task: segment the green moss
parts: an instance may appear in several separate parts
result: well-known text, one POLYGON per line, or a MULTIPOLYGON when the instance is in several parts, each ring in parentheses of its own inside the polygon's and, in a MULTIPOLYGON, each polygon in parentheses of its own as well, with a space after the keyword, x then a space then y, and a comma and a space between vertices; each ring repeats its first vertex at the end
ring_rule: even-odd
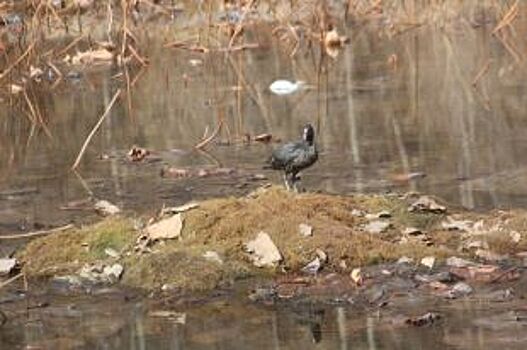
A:
POLYGON ((132 245, 137 235, 130 221, 122 218, 109 218, 94 225, 90 225, 79 229, 74 229, 53 234, 30 242, 18 257, 24 264, 24 271, 31 275, 51 275, 58 272, 67 273, 74 271, 85 263, 108 258, 104 250, 110 247, 118 252, 132 245))

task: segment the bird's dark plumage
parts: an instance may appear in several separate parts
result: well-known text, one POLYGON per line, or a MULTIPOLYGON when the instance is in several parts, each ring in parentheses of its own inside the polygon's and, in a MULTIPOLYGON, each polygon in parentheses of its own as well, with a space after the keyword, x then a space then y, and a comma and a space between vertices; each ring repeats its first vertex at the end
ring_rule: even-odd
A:
POLYGON ((295 184, 299 180, 298 173, 314 164, 318 158, 318 152, 314 141, 315 135, 313 127, 309 124, 304 127, 302 140, 295 142, 286 143, 273 151, 272 155, 268 161, 270 168, 277 170, 283 170, 285 175, 285 182, 288 189, 292 186, 296 190, 295 184))

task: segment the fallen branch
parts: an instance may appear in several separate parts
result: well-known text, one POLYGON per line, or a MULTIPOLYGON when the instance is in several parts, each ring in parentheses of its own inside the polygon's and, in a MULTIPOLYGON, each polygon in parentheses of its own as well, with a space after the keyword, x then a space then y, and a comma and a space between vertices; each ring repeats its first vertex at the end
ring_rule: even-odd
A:
POLYGON ((78 166, 86 149, 92 138, 108 114, 115 103, 117 99, 121 93, 121 89, 118 89, 111 100, 103 114, 86 139, 74 163, 71 168, 71 170, 75 170, 78 166))
POLYGON ((69 224, 67 225, 47 230, 43 230, 26 233, 19 234, 5 235, 0 236, 0 240, 7 240, 18 239, 27 238, 44 235, 67 230, 73 228, 74 226, 73 224, 69 224))

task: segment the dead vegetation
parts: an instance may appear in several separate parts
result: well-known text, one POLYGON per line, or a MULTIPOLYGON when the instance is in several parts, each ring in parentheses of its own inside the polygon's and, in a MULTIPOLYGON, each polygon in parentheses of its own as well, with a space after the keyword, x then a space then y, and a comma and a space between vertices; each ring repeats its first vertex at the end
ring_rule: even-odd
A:
MULTIPOLYGON (((403 256, 419 259, 430 254, 439 258, 454 254, 457 233, 450 232, 447 239, 431 232, 432 241, 437 240, 436 244, 428 245, 418 240, 401 241, 401 232, 409 221, 409 216, 426 214, 407 214, 401 208, 406 206, 406 200, 376 196, 362 196, 344 197, 319 194, 293 194, 278 188, 258 190, 249 197, 207 200, 183 214, 184 222, 180 240, 164 240, 151 246, 149 252, 137 252, 133 247, 140 232, 134 230, 129 220, 117 218, 111 218, 93 226, 58 233, 32 241, 17 257, 24 263, 23 271, 30 277, 47 277, 74 273, 87 263, 114 261, 115 257, 108 256, 106 250, 112 249, 119 253, 119 260, 125 268, 123 284, 149 289, 165 286, 179 289, 206 290, 250 275, 282 271, 298 272, 322 250, 329 258, 325 269, 348 273, 355 267, 384 262, 392 262, 403 256), (267 232, 283 255, 283 261, 278 269, 260 269, 253 267, 243 246, 260 231, 267 232), (369 219, 357 213, 374 213, 385 211, 393 213, 390 229, 385 233, 373 234, 364 231, 364 225, 369 219), (313 235, 307 238, 299 233, 299 224, 309 224, 313 229, 313 235), (206 252, 216 252, 223 262, 212 261, 204 257, 206 252)), ((412 221, 424 223, 422 230, 431 228, 431 221, 412 221)))

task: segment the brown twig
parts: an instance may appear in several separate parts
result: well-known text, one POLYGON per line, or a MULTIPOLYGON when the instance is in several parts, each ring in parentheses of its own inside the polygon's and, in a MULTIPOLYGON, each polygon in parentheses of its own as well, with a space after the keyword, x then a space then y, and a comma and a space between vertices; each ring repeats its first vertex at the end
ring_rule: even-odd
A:
POLYGON ((475 87, 478 83, 481 78, 487 73, 490 67, 492 61, 491 59, 487 59, 487 60, 483 66, 480 70, 475 77, 472 82, 472 86, 475 87))
POLYGON ((10 284, 18 279, 24 275, 23 273, 20 273, 1 283, 0 284, 0 289, 1 289, 6 286, 10 284))
POLYGON ((139 55, 135 49, 131 44, 128 44, 128 48, 133 56, 139 61, 141 65, 146 66, 148 65, 148 63, 147 59, 144 58, 139 55))
POLYGON ((85 36, 83 35, 85 34, 81 35, 76 38, 54 56, 59 57, 66 53, 70 49, 83 39, 85 36))
POLYGON ((106 117, 117 100, 117 99, 121 93, 121 89, 118 89, 112 98, 106 109, 90 133, 87 137, 74 163, 70 169, 75 170, 78 166, 86 149, 92 138, 106 117))
POLYGON ((221 129, 223 124, 223 120, 221 119, 220 119, 216 128, 212 134, 207 138, 203 140, 196 145, 195 146, 196 149, 201 149, 203 148, 213 140, 219 133, 221 129))
POLYGON ((28 47, 24 53, 14 62, 0 74, 0 80, 1 80, 10 73, 11 70, 15 67, 30 53, 33 48, 35 44, 35 42, 32 42, 28 47))
POLYGON ((8 235, 4 235, 0 236, 0 240, 10 240, 27 238, 44 235, 67 230, 73 228, 74 226, 73 224, 69 224, 67 225, 47 230, 43 230, 26 233, 8 235))
POLYGON ((518 6, 519 0, 517 0, 510 8, 508 12, 506 13, 498 24, 494 29, 491 34, 495 35, 498 32, 505 27, 509 25, 515 19, 518 14, 518 6))

